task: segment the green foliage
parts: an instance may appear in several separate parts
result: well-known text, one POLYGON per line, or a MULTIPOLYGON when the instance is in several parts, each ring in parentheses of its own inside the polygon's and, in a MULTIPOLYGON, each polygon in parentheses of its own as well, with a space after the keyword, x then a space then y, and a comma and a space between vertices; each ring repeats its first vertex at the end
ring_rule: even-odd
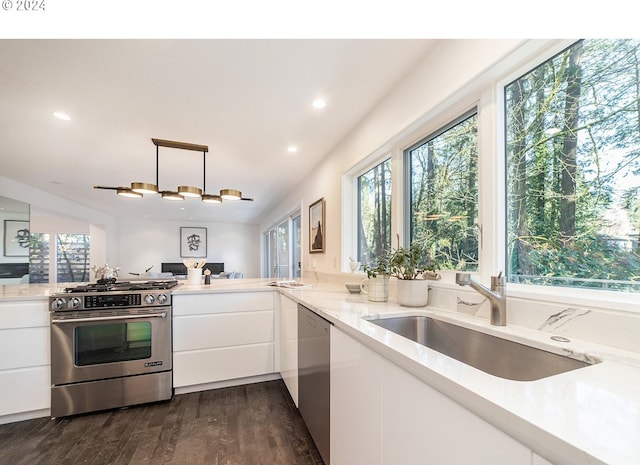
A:
POLYGON ((507 172, 508 215, 507 219, 508 273, 512 280, 536 280, 555 285, 584 286, 608 286, 607 281, 627 281, 629 290, 640 274, 638 252, 640 160, 640 81, 640 40, 584 40, 577 43, 518 79, 506 88, 507 172))
POLYGON ((431 257, 436 257, 442 269, 477 270, 478 254, 478 245, 476 221, 478 214, 477 160, 478 156, 477 131, 477 114, 474 113, 434 136, 427 139, 409 151, 411 171, 411 233, 412 241, 418 241, 425 244, 431 257))
POLYGON ((380 256, 391 247, 391 160, 387 159, 359 177, 358 178, 358 261, 365 263, 371 262, 372 258, 380 256))
POLYGON ((372 264, 364 264, 363 269, 369 278, 373 278, 379 275, 391 275, 390 257, 389 252, 384 251, 372 260, 372 264))
POLYGON ((397 248, 389 252, 386 251, 375 259, 372 265, 365 265, 363 268, 369 278, 375 277, 379 274, 393 276, 399 279, 408 280, 419 279, 424 278, 425 271, 434 271, 438 268, 436 262, 431 259, 428 248, 422 243, 415 241, 407 248, 398 246, 397 248))
POLYGON ((429 259, 429 253, 427 248, 422 244, 418 242, 412 242, 409 248, 399 247, 394 250, 391 254, 389 262, 391 270, 391 275, 399 279, 408 280, 421 279, 425 271, 435 271, 436 267, 435 263, 429 259))

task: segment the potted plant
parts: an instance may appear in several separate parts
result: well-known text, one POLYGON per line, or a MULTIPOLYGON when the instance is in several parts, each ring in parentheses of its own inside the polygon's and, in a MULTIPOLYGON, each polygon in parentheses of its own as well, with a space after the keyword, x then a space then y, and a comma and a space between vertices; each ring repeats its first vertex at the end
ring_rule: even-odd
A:
POLYGON ((373 265, 364 265, 363 269, 366 273, 368 279, 363 280, 361 283, 361 292, 367 295, 368 300, 376 302, 384 302, 388 300, 388 283, 391 272, 390 259, 389 254, 385 252, 375 260, 373 265))
POLYGON ((390 255, 389 260, 390 274, 397 278, 397 293, 398 303, 404 306, 417 307, 426 306, 428 299, 428 292, 429 280, 440 279, 440 275, 436 271, 436 263, 430 260, 428 250, 420 243, 414 242, 407 248, 398 246, 390 255))

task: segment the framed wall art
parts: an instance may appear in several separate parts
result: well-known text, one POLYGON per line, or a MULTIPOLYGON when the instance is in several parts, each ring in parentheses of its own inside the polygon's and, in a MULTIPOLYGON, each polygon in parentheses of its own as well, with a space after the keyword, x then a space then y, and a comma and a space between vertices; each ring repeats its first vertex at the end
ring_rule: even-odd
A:
POLYGON ((325 202, 324 198, 322 198, 310 205, 309 210, 309 253, 324 253, 325 251, 326 232, 325 215, 325 202))
POLYGON ((29 221, 11 220, 4 220, 4 239, 3 246, 4 256, 11 257, 27 257, 29 254, 29 242, 30 236, 29 225, 29 221))
POLYGON ((180 256, 184 258, 207 258, 207 228, 184 227, 180 227, 180 256))

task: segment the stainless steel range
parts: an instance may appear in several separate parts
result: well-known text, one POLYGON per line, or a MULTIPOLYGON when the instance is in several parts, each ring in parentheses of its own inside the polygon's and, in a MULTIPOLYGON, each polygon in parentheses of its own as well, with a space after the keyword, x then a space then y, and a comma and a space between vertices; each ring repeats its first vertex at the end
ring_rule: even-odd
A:
POLYGON ((172 328, 171 289, 178 284, 176 280, 138 282, 111 282, 67 288, 64 292, 50 296, 51 348, 51 417, 59 417, 156 401, 171 399, 173 394, 172 381, 172 328))

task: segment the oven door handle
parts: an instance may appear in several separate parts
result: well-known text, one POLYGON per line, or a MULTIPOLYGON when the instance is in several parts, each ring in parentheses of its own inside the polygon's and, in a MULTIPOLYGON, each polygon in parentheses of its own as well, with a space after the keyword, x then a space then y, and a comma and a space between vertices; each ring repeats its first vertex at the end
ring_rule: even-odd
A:
POLYGON ((148 318, 164 318, 167 316, 167 312, 162 312, 160 313, 156 313, 140 315, 125 315, 115 316, 93 317, 82 318, 60 319, 52 319, 51 322, 53 324, 74 323, 85 322, 96 322, 100 321, 121 320, 133 319, 148 318))

